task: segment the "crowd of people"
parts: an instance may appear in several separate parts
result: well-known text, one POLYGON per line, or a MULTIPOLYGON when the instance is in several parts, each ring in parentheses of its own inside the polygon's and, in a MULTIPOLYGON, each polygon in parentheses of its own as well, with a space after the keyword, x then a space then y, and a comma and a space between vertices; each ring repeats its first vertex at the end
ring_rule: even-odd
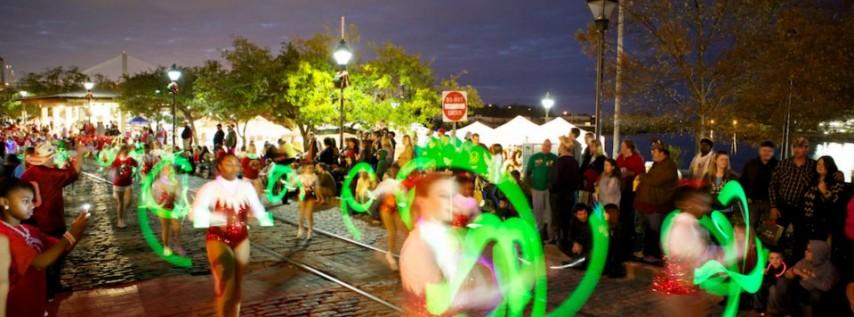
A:
MULTIPOLYGON (((602 206, 609 225, 610 246, 604 274, 615 279, 626 275, 624 262, 633 261, 662 267, 651 288, 662 297, 663 312, 676 316, 703 315, 708 299, 692 280, 693 269, 712 259, 728 264, 745 259, 756 261, 757 253, 726 254, 699 222, 713 210, 724 213, 737 229, 742 245, 757 236, 771 251, 761 290, 745 304, 770 315, 798 314, 805 308, 817 313, 847 303, 854 303, 854 201, 850 184, 846 184, 832 157, 808 158, 808 140, 799 137, 793 141, 792 157, 776 160, 774 142, 762 142, 757 155, 738 172, 730 165, 729 153, 715 149, 712 140, 702 139, 699 152, 682 174, 664 142, 652 140, 650 167, 632 140, 622 140, 618 157, 608 158, 600 141, 588 132, 579 143, 580 129, 571 129, 555 146, 546 139, 538 152, 524 159, 522 148, 481 144, 477 133, 460 138, 439 128, 424 140, 385 129, 358 133, 339 148, 334 137, 320 139, 310 132, 302 142, 280 139, 277 144, 265 143, 259 150, 252 141, 240 146, 234 126, 217 126, 210 148, 196 142, 190 125, 183 127, 180 146, 169 146, 165 135, 148 130, 136 135, 106 134, 85 126, 76 133, 51 134, 48 130, 6 122, 1 126, 6 142, 0 196, 1 205, 0 248, 11 250, 11 262, 0 265, 9 282, 6 310, 9 316, 41 316, 49 297, 65 290, 58 279, 64 256, 83 236, 89 215, 85 207, 68 229, 62 197, 63 188, 76 180, 86 159, 99 163, 113 185, 117 229, 123 229, 134 201, 134 186, 147 176, 152 179, 151 193, 161 219, 161 239, 164 255, 187 254, 180 242, 180 213, 170 212, 185 203, 196 228, 207 228, 206 249, 215 283, 217 314, 224 316, 239 315, 241 284, 249 259, 248 221, 253 218, 263 225, 273 225, 264 207, 272 193, 284 192, 281 204, 296 199, 299 213, 296 237, 310 241, 314 233, 313 213, 319 206, 338 206, 337 193, 352 191, 355 203, 370 205, 365 216, 383 225, 387 233, 387 264, 391 270, 399 270, 411 315, 426 315, 427 284, 454 279, 468 224, 486 213, 505 219, 518 216, 517 208, 496 185, 507 178, 516 183, 528 200, 542 243, 554 245, 583 269, 592 247, 589 219, 596 205, 602 206), (401 169, 417 159, 429 156, 436 147, 452 147, 470 166, 423 167, 400 178, 401 169), (210 179, 190 201, 182 202, 179 173, 210 179), (737 201, 721 202, 717 198, 728 182, 739 182, 747 197, 746 207, 737 201), (411 227, 402 224, 397 192, 414 190, 411 227), (369 165, 374 173, 361 171, 348 187, 343 189, 349 171, 360 162, 369 165), (678 212, 668 233, 661 232, 663 219, 674 210, 678 212), (282 179, 270 179, 281 165, 289 168, 282 179), (177 160, 188 161, 189 168, 178 167, 177 160), (403 245, 398 245, 397 235, 406 235, 403 245), (151 174, 162 160, 170 161, 151 174), (391 253, 400 250, 400 262, 391 253)), ((446 313, 489 312, 502 297, 487 254, 480 257, 458 297, 446 313)), ((438 153, 446 159, 455 153, 438 153)))

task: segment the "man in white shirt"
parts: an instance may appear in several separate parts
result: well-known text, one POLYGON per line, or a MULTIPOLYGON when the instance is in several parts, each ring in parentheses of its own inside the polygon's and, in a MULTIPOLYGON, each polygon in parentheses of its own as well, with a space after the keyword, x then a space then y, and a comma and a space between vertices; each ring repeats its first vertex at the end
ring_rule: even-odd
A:
POLYGON ((702 178, 708 169, 713 160, 714 155, 713 146, 713 141, 704 137, 700 142, 700 151, 692 160, 690 164, 690 170, 689 170, 691 178, 702 178))

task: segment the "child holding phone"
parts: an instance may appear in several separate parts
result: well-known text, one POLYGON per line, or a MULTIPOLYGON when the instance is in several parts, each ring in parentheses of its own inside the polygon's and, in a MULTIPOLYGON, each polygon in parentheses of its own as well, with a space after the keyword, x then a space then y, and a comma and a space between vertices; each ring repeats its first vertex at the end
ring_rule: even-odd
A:
POLYGON ((35 190, 30 183, 14 179, 7 179, 0 184, 0 234, 8 240, 11 256, 11 260, 8 274, 9 288, 6 309, 6 316, 33 317, 44 317, 47 304, 47 281, 45 268, 52 264, 65 253, 70 251, 81 237, 88 223, 89 213, 84 211, 79 214, 72 224, 70 229, 64 234, 62 239, 56 239, 45 234, 35 227, 20 223, 33 215, 35 190))

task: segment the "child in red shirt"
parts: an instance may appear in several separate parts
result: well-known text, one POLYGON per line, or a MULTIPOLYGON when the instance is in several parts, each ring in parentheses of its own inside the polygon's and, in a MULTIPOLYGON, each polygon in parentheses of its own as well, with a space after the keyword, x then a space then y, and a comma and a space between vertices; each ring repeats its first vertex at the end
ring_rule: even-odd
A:
POLYGON ((86 228, 89 216, 88 212, 81 212, 72 224, 71 229, 64 234, 62 239, 58 239, 48 236, 35 227, 20 222, 33 216, 35 189, 30 183, 14 179, 7 179, 0 186, 0 234, 8 240, 11 259, 8 271, 8 281, 9 285, 6 304, 6 316, 30 317, 44 317, 47 304, 47 281, 45 268, 49 266, 65 253, 71 250, 86 228))
POLYGON ((113 195, 117 203, 117 228, 126 228, 125 219, 125 211, 129 208, 133 195, 132 185, 133 171, 138 165, 136 161, 129 156, 130 146, 123 145, 112 164, 110 170, 112 176, 113 190, 113 195))
POLYGON ((250 153, 240 159, 241 166, 242 170, 243 178, 251 183, 260 197, 263 193, 263 185, 259 177, 261 167, 262 163, 258 156, 253 153, 250 153))

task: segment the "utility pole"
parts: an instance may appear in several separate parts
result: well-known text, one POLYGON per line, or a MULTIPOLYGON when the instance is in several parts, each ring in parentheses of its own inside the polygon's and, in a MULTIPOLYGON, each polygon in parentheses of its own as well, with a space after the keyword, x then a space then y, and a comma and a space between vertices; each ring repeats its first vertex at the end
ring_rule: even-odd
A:
POLYGON ((621 91, 621 82, 622 80, 621 67, 623 55, 623 44, 624 22, 624 11, 623 7, 627 3, 624 1, 620 1, 617 9, 618 11, 617 34, 617 59, 616 68, 615 89, 614 112, 613 134, 612 145, 612 157, 615 158, 619 155, 620 149, 620 133, 621 91))

